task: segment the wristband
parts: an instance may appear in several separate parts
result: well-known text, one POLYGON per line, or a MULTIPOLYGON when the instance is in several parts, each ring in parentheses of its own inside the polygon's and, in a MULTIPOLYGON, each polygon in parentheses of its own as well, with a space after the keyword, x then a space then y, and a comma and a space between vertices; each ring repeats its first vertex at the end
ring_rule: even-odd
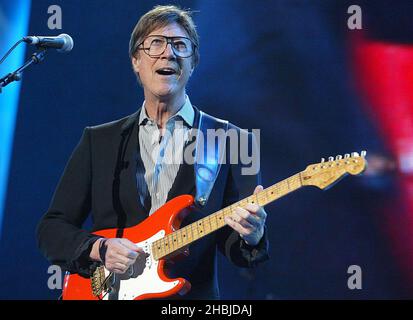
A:
POLYGON ((105 258, 107 249, 107 245, 106 247, 105 242, 109 239, 105 239, 101 240, 101 241, 99 245, 99 254, 100 260, 101 260, 104 265, 105 263, 105 258))

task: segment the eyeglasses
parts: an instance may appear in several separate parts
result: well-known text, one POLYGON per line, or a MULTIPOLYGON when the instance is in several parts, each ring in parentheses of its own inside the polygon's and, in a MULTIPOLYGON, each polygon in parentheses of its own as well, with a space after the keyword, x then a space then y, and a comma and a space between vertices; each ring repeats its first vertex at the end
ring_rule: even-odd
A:
POLYGON ((196 47, 190 39, 185 37, 170 37, 159 35, 153 35, 145 38, 138 46, 138 50, 142 50, 151 57, 158 57, 162 55, 165 51, 168 44, 170 43, 173 51, 176 56, 182 58, 186 58, 191 57, 194 53, 194 48, 196 47))

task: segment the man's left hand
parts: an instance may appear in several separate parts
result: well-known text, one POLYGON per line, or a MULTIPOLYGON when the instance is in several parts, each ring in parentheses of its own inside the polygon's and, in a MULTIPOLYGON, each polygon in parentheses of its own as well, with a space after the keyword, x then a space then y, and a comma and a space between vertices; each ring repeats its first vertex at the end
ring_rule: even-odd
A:
MULTIPOLYGON (((265 222, 267 215, 263 207, 261 207, 255 204, 248 204, 245 208, 237 207, 233 214, 230 216, 225 218, 225 222, 232 228, 237 231, 247 244, 253 246, 257 245, 263 236, 264 232, 264 228, 265 222)), ((263 190, 263 186, 259 185, 254 189, 254 195, 263 190)))

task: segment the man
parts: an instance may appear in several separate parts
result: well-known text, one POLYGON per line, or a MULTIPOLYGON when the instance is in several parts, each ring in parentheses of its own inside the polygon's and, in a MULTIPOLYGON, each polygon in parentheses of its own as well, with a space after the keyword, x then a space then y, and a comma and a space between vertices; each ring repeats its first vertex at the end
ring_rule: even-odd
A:
MULTIPOLYGON (((137 245, 122 237, 122 229, 138 224, 158 209, 167 201, 181 194, 195 194, 202 184, 197 182, 193 163, 168 161, 167 156, 173 153, 181 160, 187 147, 198 141, 192 134, 192 130, 199 129, 201 112, 192 105, 185 91, 186 85, 199 60, 199 41, 195 26, 189 13, 174 6, 158 6, 141 17, 130 38, 130 55, 133 68, 144 91, 145 100, 142 107, 135 114, 117 121, 85 129, 82 138, 71 157, 56 190, 49 209, 39 223, 37 234, 40 249, 51 262, 62 266, 66 270, 89 278, 98 264, 103 263, 108 270, 116 274, 124 274, 143 252, 137 245), (111 228, 119 228, 118 238, 105 239, 80 228, 91 211, 93 220, 93 231, 111 228), (184 133, 184 143, 176 143, 175 135, 178 131, 184 133)), ((171 275, 187 278, 192 283, 192 289, 184 298, 208 299, 219 298, 216 271, 216 252, 217 248, 235 264, 244 267, 252 267, 268 258, 265 225, 266 214, 263 208, 250 204, 244 208, 235 208, 231 218, 225 218, 228 226, 190 245, 190 256, 170 267, 171 275)), ((257 175, 241 176, 241 166, 227 162, 222 164, 209 192, 207 201, 198 204, 197 208, 183 221, 182 227, 233 203, 250 194, 257 182, 257 175)), ((245 132, 229 124, 228 129, 236 130, 240 136, 245 132)), ((254 193, 261 191, 262 186, 256 186, 254 193)), ((224 148, 229 149, 229 142, 224 148)))

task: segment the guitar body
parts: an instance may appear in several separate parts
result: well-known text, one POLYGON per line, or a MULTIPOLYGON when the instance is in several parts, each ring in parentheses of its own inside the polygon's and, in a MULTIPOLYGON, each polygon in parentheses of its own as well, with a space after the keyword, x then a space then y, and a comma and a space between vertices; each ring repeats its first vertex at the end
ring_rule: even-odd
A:
MULTIPOLYGON (((186 280, 182 278, 169 279, 167 275, 165 263, 167 261, 163 258, 156 261, 151 254, 151 243, 179 229, 181 222, 189 212, 189 207, 193 204, 194 198, 190 195, 182 195, 171 200, 138 225, 129 228, 125 228, 123 232, 123 237, 135 243, 145 251, 146 257, 142 255, 142 259, 137 258, 137 263, 133 265, 133 270, 125 275, 116 275, 117 283, 117 287, 115 287, 117 294, 116 298, 120 300, 137 300, 144 299, 163 298, 179 294, 182 295, 190 290, 191 284, 186 280)), ((68 274, 65 276, 63 288, 63 300, 105 300, 109 298, 109 294, 104 292, 96 297, 92 291, 92 279, 83 277, 77 274, 68 274)), ((93 233, 108 238, 116 238, 117 229, 111 229, 103 230, 93 233)), ((109 276, 109 271, 104 268, 105 276, 109 276)))

